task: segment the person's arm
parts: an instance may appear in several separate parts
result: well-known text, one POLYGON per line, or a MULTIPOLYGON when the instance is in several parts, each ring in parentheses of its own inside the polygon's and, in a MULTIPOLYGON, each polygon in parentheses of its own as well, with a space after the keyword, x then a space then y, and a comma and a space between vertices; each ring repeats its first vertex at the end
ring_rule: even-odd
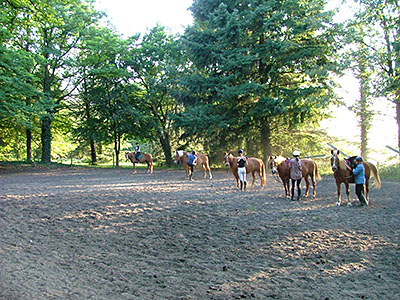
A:
POLYGON ((358 175, 360 172, 361 174, 362 168, 360 165, 357 165, 356 168, 355 167, 352 171, 354 175, 358 175))

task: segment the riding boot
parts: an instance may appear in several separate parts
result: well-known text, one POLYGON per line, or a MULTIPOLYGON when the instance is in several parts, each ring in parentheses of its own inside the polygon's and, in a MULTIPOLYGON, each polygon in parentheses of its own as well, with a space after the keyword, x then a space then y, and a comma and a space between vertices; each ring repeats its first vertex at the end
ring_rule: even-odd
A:
POLYGON ((242 192, 243 188, 243 181, 240 181, 240 189, 242 192))
POLYGON ((244 191, 246 191, 247 181, 244 181, 244 191))

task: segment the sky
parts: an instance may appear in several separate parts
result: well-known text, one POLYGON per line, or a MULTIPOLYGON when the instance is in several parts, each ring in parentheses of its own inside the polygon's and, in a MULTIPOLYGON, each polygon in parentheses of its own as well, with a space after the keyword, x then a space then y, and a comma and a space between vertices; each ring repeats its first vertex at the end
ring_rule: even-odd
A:
MULTIPOLYGON (((192 24, 193 19, 188 8, 192 5, 192 0, 97 0, 95 4, 96 9, 106 12, 109 21, 114 25, 117 30, 125 36, 129 36, 139 33, 145 33, 151 28, 158 24, 166 27, 173 33, 183 33, 185 26, 192 24)), ((377 151, 373 160, 378 161, 381 154, 384 156, 393 156, 395 153, 387 149, 386 145, 396 148, 397 142, 397 126, 395 120, 395 111, 393 105, 391 106, 387 100, 380 100, 375 102, 373 109, 379 113, 375 115, 369 134, 369 147, 377 151)), ((356 142, 360 141, 357 120, 353 112, 344 107, 332 107, 332 119, 321 122, 321 127, 325 129, 330 136, 341 138, 349 141, 356 142)), ((352 105, 359 97, 359 85, 356 79, 352 75, 349 74, 337 80, 343 88, 338 88, 336 92, 348 106, 352 105)), ((348 18, 351 14, 351 9, 347 8, 342 8, 336 20, 340 22, 340 18, 348 18)), ((340 4, 341 0, 331 1, 328 1, 329 8, 335 7, 335 2, 340 4)), ((352 153, 352 155, 356 155, 360 153, 352 153)))
POLYGON ((183 33, 184 27, 192 23, 192 17, 190 11, 187 9, 192 5, 192 0, 96 0, 95 7, 99 10, 105 11, 109 17, 111 23, 115 26, 118 31, 126 36, 130 36, 136 33, 145 33, 149 29, 157 25, 157 23, 166 27, 173 33, 183 33))

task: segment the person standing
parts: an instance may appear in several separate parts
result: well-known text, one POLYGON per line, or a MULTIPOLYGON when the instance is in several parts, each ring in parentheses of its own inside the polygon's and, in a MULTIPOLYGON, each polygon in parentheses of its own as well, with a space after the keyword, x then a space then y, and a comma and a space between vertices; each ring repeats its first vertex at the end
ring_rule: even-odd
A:
POLYGON ((355 162, 356 166, 352 171, 354 176, 355 186, 355 192, 358 198, 361 203, 361 207, 364 204, 368 206, 369 204, 368 200, 364 197, 364 193, 365 175, 365 170, 362 157, 358 156, 355 158, 355 162))
POLYGON ((139 144, 140 143, 136 142, 135 153, 135 160, 139 162, 139 158, 141 153, 141 149, 139 144))
POLYGON ((242 148, 238 150, 238 152, 239 155, 237 164, 238 168, 238 174, 240 182, 240 190, 246 190, 247 183, 246 174, 246 157, 244 157, 242 148))
POLYGON ((301 190, 300 186, 302 177, 302 169, 301 162, 299 158, 300 154, 300 151, 296 150, 293 153, 293 157, 289 162, 290 177, 292 186, 291 189, 291 200, 294 201, 294 193, 295 183, 297 187, 297 200, 300 200, 301 196, 301 190))
POLYGON ((192 153, 188 154, 188 163, 187 163, 190 167, 189 180, 193 181, 192 176, 194 171, 194 167, 196 164, 197 160, 197 156, 195 151, 193 149, 192 153))

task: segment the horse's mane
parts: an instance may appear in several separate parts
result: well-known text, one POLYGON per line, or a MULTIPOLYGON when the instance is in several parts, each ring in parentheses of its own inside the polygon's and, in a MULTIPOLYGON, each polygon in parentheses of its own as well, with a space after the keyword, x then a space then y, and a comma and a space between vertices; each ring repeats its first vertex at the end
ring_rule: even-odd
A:
POLYGON ((275 158, 274 159, 276 163, 276 165, 278 165, 285 161, 286 161, 287 158, 280 155, 275 158))
POLYGON ((183 150, 177 150, 176 153, 180 156, 178 157, 182 157, 185 153, 185 151, 183 150))
POLYGON ((346 164, 345 160, 342 158, 338 157, 339 165, 338 167, 340 167, 338 168, 344 171, 348 170, 346 164))

